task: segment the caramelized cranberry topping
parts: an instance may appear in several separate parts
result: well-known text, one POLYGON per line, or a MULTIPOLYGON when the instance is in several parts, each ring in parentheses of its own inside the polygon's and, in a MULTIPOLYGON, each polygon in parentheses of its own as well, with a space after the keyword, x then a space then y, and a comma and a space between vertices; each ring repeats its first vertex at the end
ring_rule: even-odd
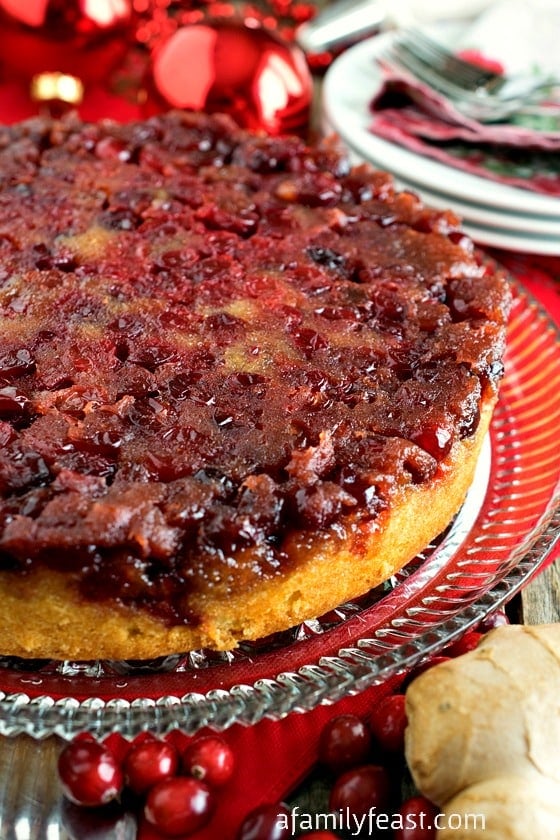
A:
POLYGON ((152 610, 171 622, 193 622, 195 593, 218 588, 228 591, 280 573, 288 561, 283 543, 295 527, 302 533, 358 528, 387 508, 402 486, 431 480, 456 441, 476 431, 481 396, 500 377, 508 294, 503 278, 480 267, 453 213, 427 210, 412 193, 395 193, 389 177, 364 167, 350 170, 345 159, 330 147, 310 148, 297 138, 268 138, 239 131, 226 117, 172 114, 137 125, 83 125, 72 118, 56 123, 39 119, 0 131, 0 221, 2 329, 0 339, 0 556, 4 569, 44 563, 78 577, 85 597, 119 599, 152 610))

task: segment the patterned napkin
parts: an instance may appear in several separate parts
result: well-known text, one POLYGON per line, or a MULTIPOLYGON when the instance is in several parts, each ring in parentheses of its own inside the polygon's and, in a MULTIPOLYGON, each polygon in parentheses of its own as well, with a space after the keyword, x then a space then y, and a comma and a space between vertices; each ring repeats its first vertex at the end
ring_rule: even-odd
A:
MULTIPOLYGON (((544 108, 523 108, 506 122, 483 124, 464 116, 451 101, 411 75, 382 61, 383 82, 371 105, 374 118, 370 130, 378 136, 449 165, 483 177, 542 193, 560 196, 560 88, 551 88, 544 108)), ((507 0, 490 7, 464 32, 456 45, 457 51, 482 62, 492 60, 508 74, 527 73, 560 74, 560 55, 554 42, 554 33, 560 32, 560 5, 554 0, 507 0)))

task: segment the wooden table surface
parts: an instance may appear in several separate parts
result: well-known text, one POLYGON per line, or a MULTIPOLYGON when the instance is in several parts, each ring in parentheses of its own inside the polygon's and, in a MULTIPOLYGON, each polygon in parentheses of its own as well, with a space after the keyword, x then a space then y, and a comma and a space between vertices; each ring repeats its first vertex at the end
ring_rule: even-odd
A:
POLYGON ((512 606, 518 608, 517 618, 520 623, 531 624, 539 624, 560 621, 560 560, 546 567, 523 591, 514 601, 512 606))

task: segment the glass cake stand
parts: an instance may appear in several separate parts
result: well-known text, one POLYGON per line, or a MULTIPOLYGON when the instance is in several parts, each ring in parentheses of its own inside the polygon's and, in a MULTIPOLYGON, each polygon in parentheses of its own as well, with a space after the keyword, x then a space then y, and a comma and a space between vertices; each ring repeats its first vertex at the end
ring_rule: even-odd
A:
POLYGON ((160 736, 177 727, 190 734, 207 725, 220 731, 237 722, 251 724, 265 718, 279 719, 361 691, 411 667, 446 646, 489 613, 506 603, 546 561, 560 536, 560 450, 557 425, 560 414, 560 334, 541 307, 516 284, 501 395, 473 486, 458 517, 441 537, 387 584, 315 621, 224 654, 194 651, 151 662, 58 662, 0 658, 0 735, 26 734, 39 739, 55 734, 67 739, 86 729, 100 737, 115 731, 130 739, 145 728, 160 736))

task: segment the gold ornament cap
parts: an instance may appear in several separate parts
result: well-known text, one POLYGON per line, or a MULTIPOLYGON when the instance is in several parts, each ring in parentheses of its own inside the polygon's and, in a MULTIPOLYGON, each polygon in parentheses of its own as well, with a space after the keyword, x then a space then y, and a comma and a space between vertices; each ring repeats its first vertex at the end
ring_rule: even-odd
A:
POLYGON ((30 90, 30 94, 32 99, 37 102, 47 102, 55 100, 66 103, 70 105, 78 105, 82 103, 84 92, 84 87, 82 81, 75 76, 58 72, 44 72, 34 76, 31 81, 30 90))

